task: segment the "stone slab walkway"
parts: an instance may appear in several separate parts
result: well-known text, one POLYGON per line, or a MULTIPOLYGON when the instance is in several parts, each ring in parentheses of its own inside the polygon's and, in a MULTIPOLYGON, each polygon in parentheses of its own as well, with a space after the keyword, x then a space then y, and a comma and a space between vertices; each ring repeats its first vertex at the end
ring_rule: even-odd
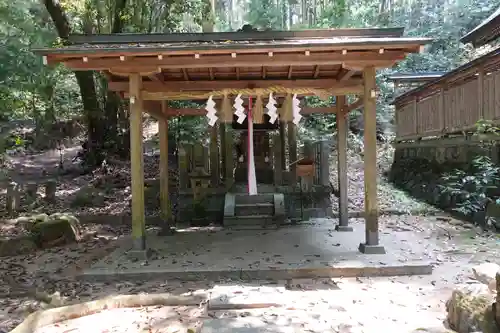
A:
POLYGON ((364 227, 361 223, 354 226, 354 232, 335 232, 333 219, 315 219, 313 225, 286 227, 276 230, 209 231, 181 232, 169 237, 148 236, 148 245, 153 251, 153 256, 148 262, 132 261, 127 255, 131 243, 122 247, 84 271, 82 277, 96 280, 138 278, 146 276, 150 278, 178 278, 186 280, 195 280, 227 278, 249 280, 254 280, 321 277, 380 276, 431 274, 432 268, 429 263, 433 260, 431 244, 410 242, 415 239, 415 232, 381 232, 381 243, 386 247, 387 255, 365 255, 358 251, 359 244, 364 241, 364 227))

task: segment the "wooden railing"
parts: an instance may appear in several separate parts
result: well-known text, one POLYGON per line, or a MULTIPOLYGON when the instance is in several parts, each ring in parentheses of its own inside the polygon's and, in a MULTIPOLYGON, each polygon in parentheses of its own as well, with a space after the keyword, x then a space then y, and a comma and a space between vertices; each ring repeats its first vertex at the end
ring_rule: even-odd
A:
POLYGON ((500 49, 495 50, 450 72, 439 78, 398 96, 395 100, 397 132, 396 141, 406 141, 455 133, 473 131, 477 122, 482 119, 491 121, 495 124, 500 124, 500 49))

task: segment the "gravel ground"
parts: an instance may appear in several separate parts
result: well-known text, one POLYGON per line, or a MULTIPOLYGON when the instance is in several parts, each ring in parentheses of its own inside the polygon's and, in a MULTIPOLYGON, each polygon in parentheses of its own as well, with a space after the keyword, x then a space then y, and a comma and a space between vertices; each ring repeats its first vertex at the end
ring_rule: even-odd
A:
MULTIPOLYGON (((28 313, 40 308, 43 304, 33 298, 35 289, 51 293, 58 292, 70 301, 82 301, 101 298, 107 295, 164 292, 179 294, 196 290, 218 293, 237 294, 248 294, 265 299, 269 294, 263 292, 265 288, 272 288, 274 293, 285 299, 288 307, 246 311, 217 311, 212 313, 206 324, 207 330, 213 325, 213 332, 236 332, 236 327, 277 327, 284 332, 287 325, 301 332, 409 332, 419 329, 435 327, 441 328, 446 314, 444 304, 455 284, 469 279, 471 266, 487 261, 498 262, 500 257, 500 241, 497 235, 482 231, 465 223, 448 217, 430 218, 423 216, 384 216, 380 219, 382 232, 395 232, 402 230, 425 234, 425 240, 439 247, 434 274, 429 276, 324 280, 318 281, 290 281, 273 286, 266 282, 246 286, 240 281, 203 281, 199 282, 167 281, 142 281, 115 283, 90 283, 74 280, 74 274, 115 248, 125 239, 122 235, 129 234, 129 226, 88 224, 84 226, 85 232, 90 235, 85 242, 62 248, 55 248, 28 255, 2 258, 0 262, 0 331, 9 331, 22 321, 28 313), (36 267, 49 266, 53 268, 53 275, 38 278, 36 267)), ((430 207, 415 200, 383 181, 382 173, 390 164, 391 149, 384 144, 379 150, 379 169, 381 177, 379 188, 379 203, 381 210, 394 210, 411 211, 417 209, 430 209, 430 207)), ((349 210, 363 210, 363 160, 356 142, 351 142, 351 152, 348 156, 349 184, 349 210)), ((106 197, 105 208, 95 210, 128 211, 128 195, 126 187, 106 197)), ((60 190, 70 192, 101 177, 110 177, 102 175, 70 177, 60 185, 60 190)), ((0 222, 0 237, 9 237, 19 232, 15 226, 0 222)), ((112 175, 127 183, 129 175, 126 164, 112 175)), ((146 163, 146 170, 152 177, 157 171, 154 158, 146 163)), ((43 207, 44 211, 70 209, 69 200, 56 207, 43 207)), ((336 157, 332 156, 332 172, 336 171, 336 157)), ((353 219, 352 224, 362 223, 362 220, 353 219)))
MULTIPOLYGON (((120 293, 124 294, 166 292, 178 294, 197 290, 211 292, 214 298, 222 293, 229 295, 250 295, 254 300, 259 298, 268 302, 273 293, 286 304, 287 308, 271 308, 263 310, 217 311, 212 313, 206 326, 221 324, 230 327, 245 325, 255 326, 262 325, 281 327, 287 323, 293 323, 304 332, 410 332, 419 328, 442 327, 442 321, 446 315, 444 304, 455 284, 468 280, 473 266, 486 261, 498 262, 500 255, 500 242, 498 236, 471 227, 463 222, 448 218, 428 219, 416 216, 386 216, 381 218, 381 232, 396 232, 400 230, 411 230, 425 234, 425 240, 439 248, 439 253, 433 253, 437 257, 434 275, 406 277, 342 279, 310 281, 300 280, 272 285, 268 282, 258 283, 249 286, 240 281, 185 282, 179 281, 142 281, 115 283, 89 283, 74 280, 71 275, 92 262, 93 258, 103 256, 107 250, 115 248, 122 238, 121 234, 126 230, 96 229, 92 240, 66 248, 58 248, 39 252, 33 255, 5 258, 0 262, 0 276, 13 278, 2 283, 0 293, 0 329, 8 331, 23 320, 28 313, 41 307, 41 303, 26 294, 26 290, 36 287, 49 293, 59 292, 71 301, 83 301, 120 293), (37 265, 52 265, 54 273, 50 277, 36 278, 37 265)), ((353 224, 363 223, 354 219, 353 224)))

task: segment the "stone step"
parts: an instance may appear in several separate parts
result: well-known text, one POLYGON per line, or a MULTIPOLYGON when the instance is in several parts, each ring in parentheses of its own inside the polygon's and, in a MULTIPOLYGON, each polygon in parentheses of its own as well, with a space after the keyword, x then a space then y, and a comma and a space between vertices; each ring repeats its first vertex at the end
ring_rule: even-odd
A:
POLYGON ((275 218, 271 215, 249 215, 245 216, 224 217, 224 227, 243 227, 247 228, 249 227, 262 228, 270 226, 275 226, 275 218))
POLYGON ((274 198, 273 194, 267 194, 249 195, 237 194, 235 197, 235 205, 246 204, 255 204, 266 203, 270 203, 274 204, 274 198))
POLYGON ((266 215, 273 216, 274 214, 274 203, 253 203, 249 204, 236 204, 235 207, 235 216, 241 216, 262 215, 266 215))

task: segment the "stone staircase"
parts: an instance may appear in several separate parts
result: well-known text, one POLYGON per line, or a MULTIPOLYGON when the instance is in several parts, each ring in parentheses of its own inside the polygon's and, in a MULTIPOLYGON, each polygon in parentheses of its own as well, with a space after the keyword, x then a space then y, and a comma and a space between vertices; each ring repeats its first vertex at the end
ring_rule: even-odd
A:
POLYGON ((224 217, 223 226, 235 229, 249 229, 272 228, 277 228, 284 221, 285 215, 285 210, 284 195, 280 193, 268 193, 255 195, 251 196, 243 193, 227 193, 225 197, 224 217))

